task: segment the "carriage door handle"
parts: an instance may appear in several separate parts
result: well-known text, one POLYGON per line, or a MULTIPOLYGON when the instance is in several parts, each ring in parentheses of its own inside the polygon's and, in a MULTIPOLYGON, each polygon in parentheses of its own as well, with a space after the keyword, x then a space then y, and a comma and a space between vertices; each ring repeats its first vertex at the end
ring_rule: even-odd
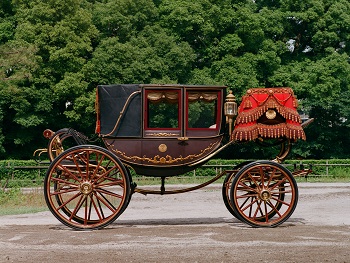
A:
POLYGON ((179 137, 177 138, 179 142, 178 144, 184 146, 188 145, 188 143, 186 141, 190 139, 187 137, 179 137))

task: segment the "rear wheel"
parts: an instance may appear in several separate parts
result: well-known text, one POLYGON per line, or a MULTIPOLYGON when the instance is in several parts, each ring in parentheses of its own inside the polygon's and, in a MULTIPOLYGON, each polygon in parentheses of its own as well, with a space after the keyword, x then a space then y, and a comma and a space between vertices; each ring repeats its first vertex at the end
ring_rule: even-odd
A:
POLYGON ((247 165, 240 170, 235 176, 232 181, 232 185, 231 189, 230 198, 232 207, 238 218, 252 226, 261 227, 274 227, 279 225, 286 221, 292 214, 296 207, 298 199, 298 190, 296 182, 290 171, 281 165, 277 163, 269 161, 258 161, 247 165))
POLYGON ((83 145, 71 148, 65 151, 52 162, 45 177, 44 192, 46 202, 50 210, 56 218, 64 224, 75 229, 97 229, 102 228, 111 223, 122 214, 130 200, 131 193, 130 186, 130 177, 126 169, 117 157, 105 149, 101 147, 89 145, 83 145))

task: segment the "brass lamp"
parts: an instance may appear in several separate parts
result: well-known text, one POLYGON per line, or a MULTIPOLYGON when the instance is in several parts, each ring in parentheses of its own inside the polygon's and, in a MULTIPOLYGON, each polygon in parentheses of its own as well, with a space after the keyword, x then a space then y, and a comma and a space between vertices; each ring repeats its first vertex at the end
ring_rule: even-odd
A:
POLYGON ((231 89, 226 97, 225 103, 224 106, 224 113, 226 117, 226 121, 228 121, 229 125, 229 135, 231 135, 232 131, 232 126, 233 118, 236 114, 237 116, 237 104, 235 101, 235 96, 233 95, 231 89))

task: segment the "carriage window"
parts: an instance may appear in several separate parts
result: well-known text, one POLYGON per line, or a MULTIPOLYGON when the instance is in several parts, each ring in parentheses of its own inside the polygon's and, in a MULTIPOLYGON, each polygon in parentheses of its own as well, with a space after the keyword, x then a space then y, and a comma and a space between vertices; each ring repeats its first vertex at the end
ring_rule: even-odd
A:
POLYGON ((147 111, 147 115, 146 124, 147 128, 155 128, 178 129, 179 127, 179 97, 180 99, 179 91, 148 91, 146 94, 147 111))
POLYGON ((188 108, 188 128, 205 128, 216 129, 217 121, 217 114, 218 92, 187 92, 188 108))

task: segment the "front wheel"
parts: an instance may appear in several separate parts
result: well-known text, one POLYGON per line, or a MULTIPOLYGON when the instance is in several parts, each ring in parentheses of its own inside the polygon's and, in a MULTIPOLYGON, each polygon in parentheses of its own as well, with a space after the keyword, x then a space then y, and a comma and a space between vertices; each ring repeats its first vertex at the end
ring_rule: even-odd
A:
POLYGON ((247 165, 240 170, 233 179, 230 196, 231 205, 236 215, 244 222, 252 226, 259 227, 274 227, 279 225, 286 221, 292 214, 296 207, 298 199, 298 190, 296 182, 290 171, 281 165, 277 163, 269 161, 257 161, 247 165))
POLYGON ((124 166, 116 156, 102 147, 90 145, 74 146, 60 154, 50 165, 45 177, 44 186, 44 193, 46 202, 50 210, 56 218, 64 224, 75 229, 85 230, 99 229, 104 227, 113 222, 116 218, 120 216, 125 209, 130 199, 131 192, 130 187, 130 178, 128 173, 124 166))

